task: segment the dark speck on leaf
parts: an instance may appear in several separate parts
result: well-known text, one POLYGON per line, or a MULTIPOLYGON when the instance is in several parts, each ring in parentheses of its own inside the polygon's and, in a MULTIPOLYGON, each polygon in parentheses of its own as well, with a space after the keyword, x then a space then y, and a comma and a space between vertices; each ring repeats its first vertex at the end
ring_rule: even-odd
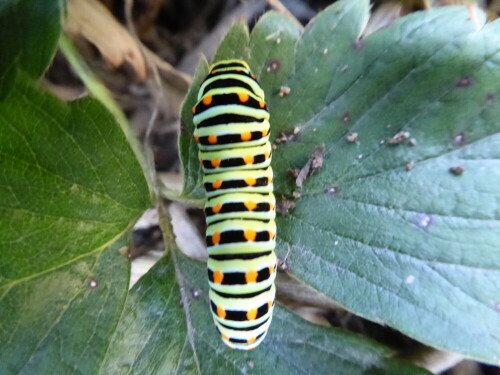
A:
POLYGON ((471 86, 473 83, 473 82, 472 78, 468 77, 462 77, 457 83, 457 87, 459 87, 463 88, 471 86))
POLYGON ((276 73, 280 71, 281 67, 281 61, 278 59, 274 59, 270 61, 267 66, 267 72, 272 73, 276 73))
POLYGON ((463 166, 459 165, 458 166, 454 166, 449 168, 449 171, 453 174, 458 176, 463 174, 464 170, 463 166))
POLYGON ((454 138, 453 144, 458 146, 463 145, 465 142, 465 134, 463 133, 458 133, 454 138))
POLYGON ((351 117, 350 113, 348 112, 347 112, 343 114, 342 119, 345 123, 346 122, 350 121, 351 117))
POLYGON ((495 95, 490 93, 491 94, 487 94, 485 98, 485 103, 489 105, 490 104, 491 104, 496 100, 496 96, 495 95))
POLYGON ((420 213, 415 216, 415 219, 414 219, 417 226, 422 229, 428 229, 430 226, 432 222, 431 217, 430 215, 424 213, 420 213))

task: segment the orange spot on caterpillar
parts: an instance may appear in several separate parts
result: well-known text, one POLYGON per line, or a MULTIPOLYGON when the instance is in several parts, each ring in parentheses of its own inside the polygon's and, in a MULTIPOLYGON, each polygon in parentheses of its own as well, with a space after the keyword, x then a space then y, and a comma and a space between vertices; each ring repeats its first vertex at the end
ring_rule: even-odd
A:
POLYGON ((224 276, 224 274, 220 271, 215 271, 213 274, 214 283, 217 284, 221 284, 223 280, 224 276))
POLYGON ((275 206, 274 204, 270 203, 269 204, 269 208, 270 210, 274 210, 275 206))
POLYGON ((244 231, 244 236, 247 241, 255 241, 257 234, 257 232, 249 229, 244 231))
POLYGON ((229 341, 230 340, 228 335, 224 334, 226 333, 221 333, 221 337, 224 339, 229 341))
POLYGON ((258 272, 254 270, 246 272, 245 277, 246 283, 255 283, 257 280, 258 272))
POLYGON ((273 305, 273 301, 271 300, 269 301, 268 302, 268 309, 270 309, 273 305))
POLYGON ((273 178, 272 177, 268 177, 268 184, 270 184, 273 180, 273 178))
POLYGON ((255 178, 248 177, 244 179, 246 180, 245 181, 248 186, 252 186, 256 184, 256 182, 257 182, 255 178))
POLYGON ((254 342, 256 341, 256 337, 252 337, 252 338, 247 339, 247 343, 249 344, 254 342))
POLYGON ((212 99, 213 99, 211 95, 207 95, 209 96, 205 96, 202 101, 205 106, 207 106, 211 104, 212 103, 212 99))
POLYGON ((220 180, 216 180, 216 181, 212 183, 212 187, 215 189, 219 189, 221 187, 222 183, 222 181, 220 180))
POLYGON ((274 266, 270 266, 268 267, 269 269, 269 274, 272 275, 274 271, 274 266))
POLYGON ((222 307, 218 306, 217 307, 217 316, 223 319, 226 317, 226 312, 222 307))
POLYGON ((196 112, 196 106, 195 104, 192 108, 192 113, 195 114, 196 112))
POLYGON ((264 152, 264 156, 266 160, 268 159, 270 154, 268 153, 270 152, 264 152))
POLYGON ((241 135, 241 140, 243 141, 247 141, 251 140, 252 136, 251 132, 243 132, 241 135))
POLYGON ((256 207, 257 209, 257 204, 255 202, 251 201, 248 201, 244 203, 245 207, 250 211, 253 211, 256 207))
POLYGON ((210 135, 208 138, 208 142, 211 144, 216 144, 217 142, 217 136, 215 135, 210 135))
POLYGON ((263 101, 259 101, 259 104, 260 108, 264 108, 265 106, 265 102, 263 101))
POLYGON ((222 204, 219 204, 215 205, 212 209, 213 213, 218 213, 221 209, 222 208, 222 204))
POLYGON ((258 313, 257 309, 254 308, 254 309, 249 310, 246 315, 247 316, 247 320, 254 320, 257 316, 257 311, 258 313))
POLYGON ((245 163, 245 164, 249 165, 247 164, 253 164, 254 162, 254 156, 252 155, 245 155, 243 159, 245 163))
POLYGON ((213 159, 211 162, 212 167, 217 168, 215 167, 219 167, 221 163, 221 159, 213 159))
POLYGON ((196 142, 199 143, 199 136, 197 135, 194 136, 196 142))
POLYGON ((272 240, 275 236, 275 235, 272 231, 268 231, 269 236, 269 240, 272 240))
POLYGON ((201 165, 203 165, 203 159, 201 159, 199 160, 201 165))
POLYGON ((249 95, 245 93, 239 93, 237 94, 239 99, 241 103, 244 103, 248 101, 249 99, 249 95))
POLYGON ((264 129, 262 132, 262 137, 264 137, 268 135, 268 129, 264 129))
POLYGON ((255 81, 256 77, 254 74, 251 74, 251 76, 255 81))
POLYGON ((220 243, 220 233, 218 232, 216 232, 212 234, 212 242, 215 246, 216 245, 220 243))

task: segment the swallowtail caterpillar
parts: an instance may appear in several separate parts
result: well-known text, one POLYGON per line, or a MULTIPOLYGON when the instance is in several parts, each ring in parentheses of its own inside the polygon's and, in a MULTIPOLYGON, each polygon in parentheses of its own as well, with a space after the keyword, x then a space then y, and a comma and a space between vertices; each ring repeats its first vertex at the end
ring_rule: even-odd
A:
POLYGON ((269 113, 265 102, 264 93, 246 62, 239 60, 225 60, 216 63, 210 67, 210 72, 200 86, 196 104, 192 109, 194 123, 196 127, 194 135, 199 147, 199 156, 204 172, 203 182, 206 192, 205 212, 207 225, 206 238, 208 257, 209 300, 215 325, 225 344, 232 348, 244 350, 253 349, 263 341, 271 321, 275 298, 276 257, 274 252, 276 232, 275 215, 275 202, 272 179, 269 113))

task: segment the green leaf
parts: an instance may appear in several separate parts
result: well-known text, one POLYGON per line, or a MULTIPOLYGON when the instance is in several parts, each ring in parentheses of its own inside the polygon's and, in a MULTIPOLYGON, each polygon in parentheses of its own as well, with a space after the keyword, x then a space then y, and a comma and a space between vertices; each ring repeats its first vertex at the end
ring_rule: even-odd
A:
POLYGON ((53 269, 84 255, 101 250, 121 235, 149 205, 148 189, 141 169, 119 126, 108 112, 95 99, 87 98, 66 104, 32 86, 27 79, 20 76, 12 90, 0 103, 0 168, 3 172, 0 176, 0 240, 3 246, 0 261, 0 287, 9 286, 53 269))
POLYGON ((166 255, 144 276, 137 283, 129 293, 120 322, 110 345, 110 349, 101 367, 101 374, 117 374, 122 373, 145 374, 167 374, 196 373, 197 366, 195 357, 189 341, 185 314, 181 301, 181 293, 176 282, 176 273, 172 259, 172 252, 168 251, 166 255))
POLYGON ((47 68, 55 52, 61 28, 60 24, 62 0, 3 0, 0 5, 0 82, 4 79, 6 74, 14 74, 10 69, 15 64, 23 69, 33 78, 39 78, 47 68), (9 68, 10 73, 6 73, 9 68))
POLYGON ((0 291, 0 374, 67 374, 72 373, 95 374, 99 364, 104 356, 109 343, 108 339, 116 327, 127 292, 129 273, 129 265, 126 257, 118 253, 118 249, 127 243, 123 238, 105 250, 93 253, 26 281, 0 291))
MULTIPOLYGON (((461 353, 486 362, 498 363, 500 350, 500 315, 498 311, 500 282, 500 212, 497 198, 500 193, 500 108, 498 104, 500 72, 500 22, 493 22, 477 30, 465 7, 445 7, 404 17, 390 27, 360 39, 369 11, 368 1, 344 1, 338 2, 318 15, 300 36, 289 20, 276 14, 267 15, 258 22, 250 36, 250 64, 266 91, 274 139, 283 131, 298 132, 293 140, 278 144, 272 156, 276 197, 294 200, 295 208, 278 218, 278 255, 286 257, 292 275, 366 318, 387 324, 432 346, 461 353), (288 170, 302 168, 320 144, 325 146, 322 166, 298 188, 288 170), (416 145, 390 144, 389 140, 401 131, 416 139, 416 145), (287 86, 292 91, 286 96, 279 96, 279 86, 287 86), (463 175, 450 174, 450 167, 464 167, 463 175), (348 132, 358 133, 358 142, 347 142, 348 132), (293 198, 294 191, 300 191, 300 198, 293 198)), ((216 55, 220 58, 235 55, 221 47, 216 55)), ((201 172, 192 168, 184 172, 189 175, 201 172)), ((186 106, 191 107, 195 102, 188 100, 186 106)))
POLYGON ((117 321, 127 289, 129 268, 126 258, 116 252, 125 245, 123 237, 138 217, 149 205, 149 191, 141 168, 119 125, 104 107, 94 99, 86 98, 67 104, 39 90, 25 75, 19 73, 9 93, 0 100, 0 241, 0 367, 0 373, 30 373, 36 367, 38 373, 68 373, 68 368, 81 373, 94 373, 96 360, 104 356, 108 337, 117 321))
POLYGON ((193 78, 193 83, 190 87, 181 110, 181 131, 179 137, 179 154, 183 168, 184 174, 184 185, 182 195, 187 198, 194 199, 204 199, 205 192, 202 186, 202 177, 201 168, 198 156, 198 146, 193 137, 194 131, 194 125, 192 119, 192 107, 196 101, 199 85, 208 73, 208 67, 206 61, 202 60, 201 64, 197 68, 193 78))
POLYGON ((333 367, 336 374, 428 374, 428 372, 391 357, 392 353, 389 349, 358 336, 339 329, 324 329, 306 322, 278 306, 275 311, 272 328, 266 340, 257 349, 247 352, 232 350, 224 346, 215 330, 207 301, 208 293, 205 264, 190 259, 177 252, 169 252, 132 290, 127 301, 115 338, 111 345, 105 362, 101 369, 103 374, 117 373, 152 374, 242 374, 246 373, 259 374, 278 374, 329 373, 333 367))
POLYGON ((246 24, 242 19, 232 27, 230 34, 229 32, 220 45, 219 48, 214 57, 214 61, 223 59, 242 58, 248 61, 248 53, 249 33, 248 28, 246 24))

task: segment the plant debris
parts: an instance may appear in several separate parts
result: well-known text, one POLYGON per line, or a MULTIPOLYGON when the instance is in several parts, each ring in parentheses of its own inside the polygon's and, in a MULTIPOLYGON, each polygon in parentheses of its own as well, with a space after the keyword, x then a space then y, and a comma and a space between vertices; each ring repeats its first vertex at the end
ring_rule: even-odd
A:
POLYGON ((296 126, 293 130, 281 131, 277 139, 276 137, 275 143, 278 144, 296 141, 300 132, 300 128, 296 126))
POLYGON ((454 145, 455 145, 459 146, 464 144, 465 142, 465 135, 462 131, 461 133, 458 133, 454 138, 454 142, 453 140, 454 145))
POLYGON ((473 83, 473 82, 472 78, 468 77, 463 77, 457 82, 456 86, 462 88, 471 86, 473 83))
POLYGON ((269 62, 269 63, 266 70, 270 73, 277 73, 280 71, 281 67, 281 61, 278 59, 274 59, 269 62))
POLYGON ((346 136, 346 138, 349 143, 353 143, 358 141, 359 138, 358 133, 354 132, 349 132, 346 136))
POLYGON ((290 87, 286 86, 281 86, 280 89, 279 96, 282 97, 288 95, 291 91, 290 87))
POLYGON ((296 203, 292 201, 291 201, 286 198, 282 196, 281 198, 282 199, 278 201, 276 205, 276 212, 282 214, 288 214, 289 210, 294 208, 296 205, 296 203))
POLYGON ((295 180, 297 178, 300 171, 301 170, 295 169, 288 169, 287 173, 288 172, 295 180))
POLYGON ((327 194, 333 194, 331 195, 338 193, 339 189, 337 186, 329 186, 325 188, 324 191, 327 194))
POLYGON ((458 176, 463 174, 464 170, 463 166, 459 165, 458 166, 454 166, 449 168, 449 171, 453 174, 458 176))
POLYGON ((306 179, 309 176, 322 166, 325 147, 322 143, 321 145, 317 146, 313 153, 306 164, 304 166, 299 172, 296 178, 295 182, 297 187, 302 187, 303 183, 306 179))
POLYGON ((389 140, 389 144, 391 144, 395 145, 404 143, 409 137, 410 135, 410 133, 406 131, 400 131, 391 138, 389 140))
POLYGON ((118 67, 128 63, 134 70, 138 78, 142 80, 146 79, 147 73, 146 63, 140 49, 140 47, 126 28, 124 27, 114 18, 112 13, 101 3, 96 0, 73 0, 68 3, 68 14, 67 21, 65 25, 67 32, 74 37, 80 35, 92 43, 100 52, 106 60, 114 67, 118 67))

